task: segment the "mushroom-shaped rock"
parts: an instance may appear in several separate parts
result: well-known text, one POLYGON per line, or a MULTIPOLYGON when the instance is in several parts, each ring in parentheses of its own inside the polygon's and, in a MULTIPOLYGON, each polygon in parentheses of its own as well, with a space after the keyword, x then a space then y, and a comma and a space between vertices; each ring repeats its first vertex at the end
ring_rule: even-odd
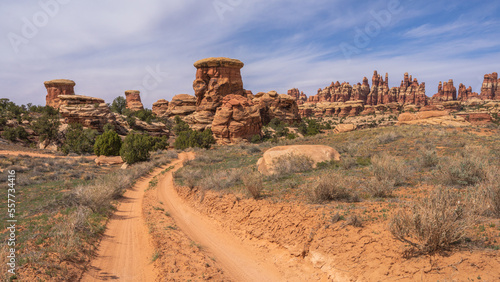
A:
POLYGON ((282 157, 285 157, 291 155, 300 155, 305 156, 309 158, 313 161, 313 166, 315 167, 317 163, 334 160, 339 162, 340 158, 340 154, 333 148, 328 146, 322 145, 294 145, 290 146, 280 146, 272 148, 268 150, 264 153, 262 158, 259 159, 257 163, 258 171, 262 174, 267 175, 271 175, 275 173, 275 167, 276 161, 282 157))
POLYGON ((74 86, 76 85, 74 81, 66 79, 58 79, 54 80, 46 81, 44 83, 47 91, 46 100, 46 105, 59 109, 60 103, 59 95, 74 95, 74 86))

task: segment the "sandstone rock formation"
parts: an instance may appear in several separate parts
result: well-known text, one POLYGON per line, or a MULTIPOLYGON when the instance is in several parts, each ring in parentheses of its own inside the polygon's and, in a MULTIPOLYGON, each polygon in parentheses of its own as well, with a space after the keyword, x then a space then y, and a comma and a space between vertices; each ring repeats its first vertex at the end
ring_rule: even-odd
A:
POLYGON ((300 89, 294 88, 289 90, 288 90, 287 94, 292 97, 296 100, 298 105, 301 105, 307 102, 307 96, 302 92, 298 90, 300 89))
POLYGON ((275 173, 275 166, 277 161, 279 161, 279 158, 288 156, 293 155, 302 155, 307 157, 312 160, 315 168, 317 163, 322 162, 334 160, 339 161, 340 159, 340 154, 333 148, 328 146, 322 145, 294 145, 290 146, 280 146, 272 148, 268 150, 264 153, 262 158, 259 159, 257 163, 258 171, 262 174, 267 175, 271 175, 275 173))
POLYGON ((126 102, 126 108, 127 108, 134 112, 137 111, 142 110, 144 109, 143 105, 141 101, 140 95, 140 91, 136 90, 127 90, 126 92, 125 90, 126 102))
POLYGON ((94 162, 98 165, 114 165, 123 164, 124 162, 121 156, 106 156, 102 155, 94 159, 94 162))
POLYGON ((492 122, 492 118, 490 114, 486 113, 458 113, 457 116, 459 116, 463 118, 467 121, 471 123, 473 125, 481 125, 488 124, 492 122))
POLYGON ((460 83, 459 87, 458 92, 457 100, 461 101, 465 101, 463 102, 470 100, 474 98, 478 99, 479 98, 479 94, 475 92, 472 92, 472 87, 466 88, 464 84, 460 83))
POLYGON ((214 137, 219 144, 224 144, 239 143, 245 140, 251 139, 255 135, 260 135, 262 124, 258 106, 254 105, 250 99, 241 95, 229 94, 222 99, 222 106, 218 108, 215 115, 211 126, 214 137))
POLYGON ((262 92, 257 93, 254 97, 253 103, 259 106, 260 113, 263 124, 269 123, 273 118, 277 118, 282 121, 290 125, 301 120, 299 113, 299 109, 296 100, 291 96, 283 94, 279 94, 275 91, 270 91, 266 93, 262 92))
POLYGON ((403 113, 398 117, 398 121, 397 125, 410 124, 440 125, 445 126, 453 126, 458 127, 471 125, 463 117, 450 115, 448 111, 422 111, 424 112, 412 113, 403 113))
POLYGON ((71 80, 63 79, 57 79, 55 80, 45 81, 44 84, 47 90, 46 101, 46 105, 59 109, 60 103, 59 95, 75 95, 74 90, 75 82, 71 80))
POLYGON ((441 81, 438 86, 438 93, 437 93, 432 97, 432 101, 433 103, 440 102, 452 101, 457 100, 457 90, 452 79, 451 78, 448 82, 444 82, 444 85, 441 81))
POLYGON ((161 99, 152 104, 152 112, 159 117, 164 117, 168 111, 169 103, 168 101, 164 99, 161 99))
POLYGON ((105 124, 113 121, 114 117, 109 108, 103 99, 80 95, 59 95, 59 110, 62 117, 64 119, 64 123, 79 123, 86 127, 98 130, 101 130, 105 124))
POLYGON ((500 100, 500 78, 499 80, 498 75, 495 71, 494 73, 485 75, 481 90, 481 98, 483 99, 496 100, 500 100))
POLYGON ((177 115, 181 117, 183 117, 191 114, 196 111, 196 97, 186 94, 178 94, 173 97, 171 102, 168 105, 168 109, 165 113, 165 116, 170 117, 176 116, 177 115))
POLYGON ((364 77, 362 83, 358 83, 352 86, 348 82, 340 83, 338 81, 323 89, 319 89, 317 95, 309 97, 306 103, 302 104, 299 109, 300 115, 304 117, 313 115, 318 117, 329 116, 337 116, 342 117, 368 114, 388 111, 396 113, 404 106, 411 105, 418 107, 422 107, 428 104, 428 98, 425 93, 425 83, 419 84, 417 78, 414 79, 406 72, 400 86, 398 87, 389 88, 389 78, 387 72, 384 78, 374 70, 371 89, 367 77, 364 77), (328 101, 333 104, 327 105, 328 101))
POLYGON ((340 125, 336 125, 334 129, 334 133, 341 133, 348 132, 356 130, 357 126, 354 124, 338 124, 340 125))

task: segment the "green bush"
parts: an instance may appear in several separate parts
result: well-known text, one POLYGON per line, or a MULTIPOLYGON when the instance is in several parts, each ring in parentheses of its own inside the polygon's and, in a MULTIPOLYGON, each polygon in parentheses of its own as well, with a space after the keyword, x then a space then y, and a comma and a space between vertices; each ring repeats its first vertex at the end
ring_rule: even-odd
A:
POLYGON ((175 125, 173 128, 174 133, 178 136, 181 132, 185 131, 189 131, 190 129, 189 125, 180 118, 179 116, 175 116, 174 120, 175 124, 175 125))
POLYGON ((209 149, 215 142, 212 132, 210 128, 209 128, 201 132, 193 130, 181 131, 175 141, 174 144, 175 149, 179 149, 183 150, 191 147, 195 147, 209 149))
POLYGON ((168 140, 166 136, 161 136, 163 137, 149 137, 151 138, 152 146, 152 151, 162 150, 166 149, 169 145, 168 140))
POLYGON ((112 112, 117 112, 115 113, 123 114, 124 109, 126 109, 126 100, 124 97, 120 96, 114 99, 110 108, 112 112))
POLYGON ((74 123, 69 125, 65 138, 65 140, 61 150, 66 154, 73 152, 78 154, 91 153, 94 151, 94 146, 98 132, 95 130, 87 129, 83 129, 82 124, 74 123))
POLYGON ((123 160, 128 163, 131 164, 142 161, 148 160, 150 156, 150 152, 153 148, 153 144, 152 139, 149 135, 141 134, 132 133, 132 134, 127 135, 119 152, 123 160))
POLYGON ((109 156, 116 156, 120 155, 120 149, 122 146, 122 142, 118 134, 115 131, 109 130, 103 133, 102 135, 98 136, 95 142, 94 147, 94 153, 98 156, 102 155, 109 156))
POLYGON ((134 111, 132 115, 136 117, 145 122, 150 123, 154 120, 156 119, 156 115, 149 109, 142 109, 144 110, 134 111))
POLYGON ((14 142, 17 140, 27 141, 28 134, 23 127, 19 126, 11 128, 11 127, 4 128, 6 129, 4 131, 1 136, 7 140, 14 142))
POLYGON ((42 114, 38 119, 32 123, 32 128, 36 134, 40 136, 40 141, 48 140, 49 142, 57 140, 59 129, 60 123, 59 118, 59 114, 58 110, 48 106, 39 109, 42 114))
POLYGON ((298 125, 298 130, 302 135, 307 136, 313 136, 318 134, 321 133, 321 127, 322 127, 320 123, 313 119, 305 119, 298 125))

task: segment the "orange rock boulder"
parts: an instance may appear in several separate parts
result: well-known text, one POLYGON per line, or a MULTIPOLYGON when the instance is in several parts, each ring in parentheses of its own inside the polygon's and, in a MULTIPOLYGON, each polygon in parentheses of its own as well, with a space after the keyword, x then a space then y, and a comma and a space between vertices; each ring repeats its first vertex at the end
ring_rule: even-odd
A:
POLYGON ((313 162, 313 167, 315 167, 317 163, 334 160, 336 161, 340 161, 340 154, 334 148, 323 145, 293 145, 291 146, 280 146, 269 149, 264 153, 262 158, 259 159, 257 163, 258 171, 262 174, 267 175, 271 175, 275 173, 276 166, 278 162, 282 162, 285 157, 297 155, 305 156, 313 162))

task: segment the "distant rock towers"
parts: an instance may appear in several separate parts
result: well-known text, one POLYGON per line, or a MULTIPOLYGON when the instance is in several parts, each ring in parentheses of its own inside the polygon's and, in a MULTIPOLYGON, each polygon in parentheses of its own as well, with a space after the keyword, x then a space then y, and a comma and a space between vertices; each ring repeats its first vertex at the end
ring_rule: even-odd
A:
POLYGON ((137 111, 142 110, 144 109, 143 105, 141 101, 140 95, 140 91, 136 90, 127 90, 126 92, 125 90, 126 102, 126 107, 132 111, 137 111))

